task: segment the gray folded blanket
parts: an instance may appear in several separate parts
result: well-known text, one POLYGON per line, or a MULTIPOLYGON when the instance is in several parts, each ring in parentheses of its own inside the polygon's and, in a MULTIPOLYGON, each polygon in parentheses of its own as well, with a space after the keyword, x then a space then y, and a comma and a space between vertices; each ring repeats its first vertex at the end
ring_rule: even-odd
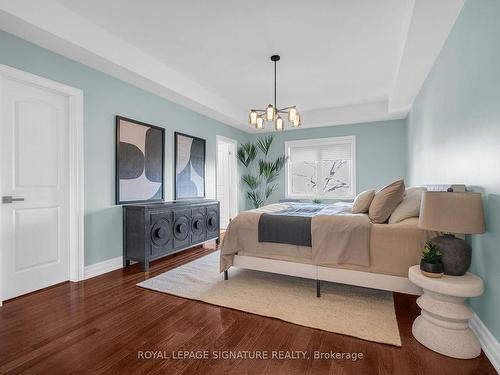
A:
POLYGON ((287 208, 280 211, 269 213, 264 213, 260 216, 258 226, 258 242, 268 242, 288 244, 310 247, 312 246, 311 224, 312 218, 315 215, 325 207, 325 205, 317 204, 298 204, 294 203, 287 208))

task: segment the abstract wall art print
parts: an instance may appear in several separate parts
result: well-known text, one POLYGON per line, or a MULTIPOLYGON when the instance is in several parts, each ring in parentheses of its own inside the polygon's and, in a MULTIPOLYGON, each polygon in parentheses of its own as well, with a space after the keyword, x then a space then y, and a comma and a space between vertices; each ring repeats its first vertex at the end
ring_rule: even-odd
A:
POLYGON ((164 197, 164 153, 165 133, 164 129, 116 115, 116 204, 162 201, 164 197))
POLYGON ((176 132, 174 133, 175 170, 175 199, 193 199, 205 197, 205 153, 206 141, 203 139, 176 132))

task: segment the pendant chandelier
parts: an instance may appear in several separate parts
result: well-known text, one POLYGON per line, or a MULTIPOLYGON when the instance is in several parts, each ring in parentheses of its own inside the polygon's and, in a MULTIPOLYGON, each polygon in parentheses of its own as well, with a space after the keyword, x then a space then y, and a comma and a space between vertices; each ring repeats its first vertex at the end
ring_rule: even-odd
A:
POLYGON ((273 122, 276 131, 280 131, 284 130, 284 121, 280 114, 287 114, 289 124, 294 128, 300 127, 301 123, 301 118, 296 106, 291 106, 279 109, 277 106, 276 81, 277 77, 276 72, 276 65, 280 58, 279 54, 271 56, 271 61, 274 62, 274 105, 269 104, 266 109, 251 109, 249 116, 249 122, 251 126, 255 126, 258 129, 264 129, 266 120, 268 122, 273 122))

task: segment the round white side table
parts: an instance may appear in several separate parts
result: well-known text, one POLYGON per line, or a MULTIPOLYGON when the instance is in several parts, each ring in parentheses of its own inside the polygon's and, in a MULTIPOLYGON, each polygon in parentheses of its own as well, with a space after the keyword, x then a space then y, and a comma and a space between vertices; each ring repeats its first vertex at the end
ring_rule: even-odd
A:
POLYGON ((423 275, 418 265, 409 268, 409 280, 424 290, 424 294, 417 299, 417 303, 421 309, 421 314, 414 322, 412 328, 413 335, 421 344, 434 351, 453 358, 468 359, 477 357, 481 352, 481 347, 479 341, 469 326, 469 319, 473 317, 473 312, 465 303, 466 298, 478 296, 483 293, 484 287, 482 279, 469 272, 462 276, 451 276, 445 275, 440 278, 430 278, 423 275))

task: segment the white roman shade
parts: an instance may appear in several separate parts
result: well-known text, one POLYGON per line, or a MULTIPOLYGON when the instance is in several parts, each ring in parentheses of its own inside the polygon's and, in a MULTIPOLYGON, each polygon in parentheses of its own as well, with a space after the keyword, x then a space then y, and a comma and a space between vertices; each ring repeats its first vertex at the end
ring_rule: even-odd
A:
POLYGON ((312 139, 285 142, 286 153, 288 157, 287 170, 287 197, 305 198, 344 199, 356 196, 355 179, 355 137, 337 137, 333 138, 312 139))
POLYGON ((291 145, 289 152, 291 162, 311 161, 334 160, 352 160, 352 143, 332 143, 330 144, 317 144, 319 145, 312 144, 308 146, 303 146, 299 145, 295 146, 291 145))

